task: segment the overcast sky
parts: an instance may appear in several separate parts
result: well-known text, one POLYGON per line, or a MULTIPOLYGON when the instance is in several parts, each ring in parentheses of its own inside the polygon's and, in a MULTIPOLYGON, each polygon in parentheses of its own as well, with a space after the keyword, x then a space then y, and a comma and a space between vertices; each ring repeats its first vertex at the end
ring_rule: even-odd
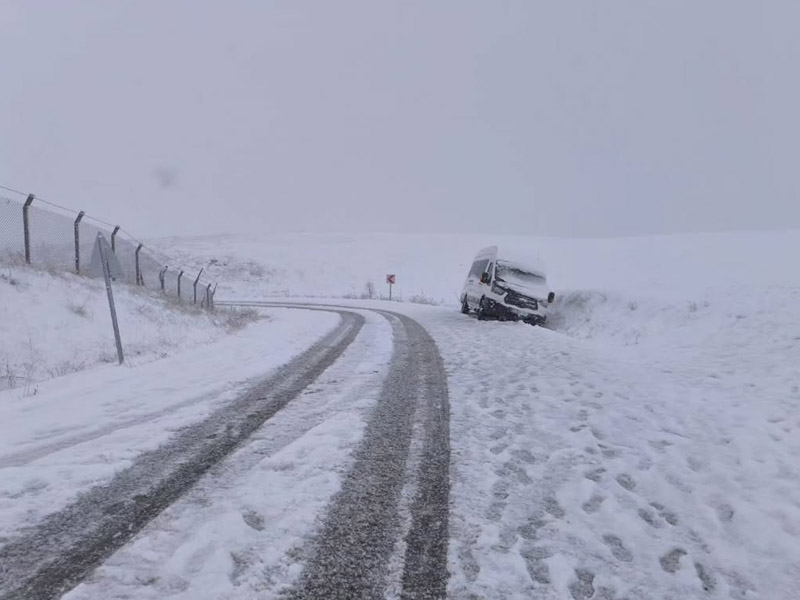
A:
POLYGON ((396 231, 518 233, 587 236, 800 226, 800 2, 777 0, 480 1, 218 1, 0 0, 0 182, 119 223, 138 235, 273 231, 396 231))

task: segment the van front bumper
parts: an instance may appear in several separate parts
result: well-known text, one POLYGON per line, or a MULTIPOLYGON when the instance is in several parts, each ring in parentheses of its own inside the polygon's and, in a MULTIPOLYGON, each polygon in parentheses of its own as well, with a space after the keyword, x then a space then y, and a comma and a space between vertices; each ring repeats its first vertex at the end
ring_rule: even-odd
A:
POLYGON ((488 303, 488 307, 490 314, 500 320, 521 321, 533 325, 543 325, 546 321, 546 315, 530 310, 522 309, 501 303, 487 297, 488 303))

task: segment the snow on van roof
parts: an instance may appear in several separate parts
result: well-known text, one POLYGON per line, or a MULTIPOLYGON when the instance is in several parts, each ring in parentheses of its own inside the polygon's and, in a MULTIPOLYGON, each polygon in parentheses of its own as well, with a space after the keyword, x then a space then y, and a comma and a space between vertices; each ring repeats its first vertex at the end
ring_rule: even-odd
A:
POLYGON ((481 249, 475 258, 490 258, 514 264, 518 266, 523 267, 528 271, 542 276, 546 276, 546 266, 543 261, 539 258, 538 251, 530 246, 526 245, 520 245, 504 244, 502 248, 498 246, 491 246, 481 249))

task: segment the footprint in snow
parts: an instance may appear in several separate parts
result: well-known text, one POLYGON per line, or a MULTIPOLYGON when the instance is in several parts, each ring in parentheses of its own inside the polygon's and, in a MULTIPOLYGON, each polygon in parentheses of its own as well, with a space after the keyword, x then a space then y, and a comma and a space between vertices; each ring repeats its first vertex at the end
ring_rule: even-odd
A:
POLYGON ((538 517, 530 519, 527 523, 519 527, 518 532, 523 539, 529 540, 533 540, 537 539, 539 530, 546 525, 545 521, 538 517))
POLYGON ((682 480, 678 477, 673 474, 668 474, 665 476, 665 480, 679 490, 687 494, 691 494, 693 489, 682 480))
POLYGON ((575 569, 575 574, 576 578, 569 585, 569 590, 574 600, 587 600, 593 597, 595 591, 593 583, 595 577, 594 573, 585 569, 575 569))
POLYGON ((254 530, 261 531, 265 530, 265 520, 263 516, 256 512, 251 510, 249 510, 242 513, 242 517, 245 523, 254 530))
POLYGON ((587 501, 581 506, 585 513, 591 514, 597 512, 605 499, 603 496, 597 495, 595 494, 587 501))
POLYGON ((647 509, 638 509, 638 516, 649 525, 655 528, 659 528, 663 526, 656 518, 655 514, 651 511, 647 509))
POLYGON ((502 480, 495 483, 492 488, 492 493, 495 499, 490 505, 486 514, 487 519, 493 522, 497 522, 501 520, 507 506, 508 490, 508 481, 502 480))
POLYGON ((547 584, 551 583, 549 569, 545 560, 553 554, 545 548, 535 547, 523 547, 520 553, 525 562, 530 578, 540 584, 547 584))
POLYGON ((506 450, 509 446, 507 443, 501 443, 494 446, 490 447, 490 452, 495 455, 496 455, 500 454, 506 450))
POLYGON ((717 515, 719 520, 723 522, 728 522, 732 521, 734 514, 734 510, 732 506, 726 503, 722 503, 715 507, 717 515))
POLYGON ((560 505, 554 497, 549 497, 544 500, 544 507, 545 511, 555 518, 558 519, 562 519, 565 515, 565 511, 560 505))
POLYGON ((472 582, 476 581, 480 571, 480 567, 470 547, 462 547, 458 553, 459 559, 464 575, 468 582, 472 583, 472 582))
POLYGON ((687 464, 690 469, 695 472, 698 472, 703 470, 705 466, 705 462, 698 458, 690 455, 687 459, 687 464))
POLYGON ((492 440, 498 440, 506 436, 508 429, 505 427, 497 428, 490 433, 488 437, 492 440))
POLYGON ((659 557, 659 562, 663 570, 668 573, 676 573, 680 568, 680 564, 681 558, 687 554, 686 551, 680 548, 675 548, 660 558, 659 557))
POLYGON ((604 448, 602 451, 603 456, 606 458, 612 459, 617 457, 622 453, 618 450, 613 448, 604 448))
POLYGON ((529 464, 533 464, 537 461, 535 457, 528 449, 516 449, 511 452, 511 455, 518 460, 525 463, 529 464))
POLYGON ((509 471, 515 474, 519 482, 524 485, 529 485, 534 482, 522 466, 517 463, 509 463, 508 466, 509 471))
POLYGON ((486 518, 490 521, 495 523, 501 521, 507 505, 507 503, 503 501, 496 501, 491 503, 486 513, 486 518))
POLYGON ((700 563, 695 561, 695 568, 697 575, 701 582, 703 587, 704 591, 709 592, 713 591, 716 586, 716 580, 709 570, 700 563))
POLYGON ((609 548, 613 556, 617 559, 626 562, 630 562, 633 560, 633 556, 630 550, 625 547, 622 541, 618 536, 611 534, 603 535, 603 541, 609 548))
POLYGON ((230 551, 230 555, 233 565, 233 569, 228 575, 230 582, 235 586, 239 585, 243 576, 254 561, 253 557, 250 553, 234 551, 230 551))
POLYGON ((607 470, 604 468, 600 467, 589 471, 584 474, 585 478, 595 482, 599 482, 601 480, 602 476, 607 470))
POLYGON ((679 521, 677 515, 672 511, 666 508, 663 504, 656 502, 652 502, 650 505, 657 510, 660 516, 669 524, 673 526, 677 525, 679 521))
POLYGON ((666 448, 673 445, 672 443, 666 440, 659 440, 655 441, 651 440, 648 443, 652 448, 661 453, 664 453, 666 448))
POLYGON ((626 490, 631 491, 636 487, 636 482, 631 476, 626 473, 622 473, 616 477, 616 481, 626 490))

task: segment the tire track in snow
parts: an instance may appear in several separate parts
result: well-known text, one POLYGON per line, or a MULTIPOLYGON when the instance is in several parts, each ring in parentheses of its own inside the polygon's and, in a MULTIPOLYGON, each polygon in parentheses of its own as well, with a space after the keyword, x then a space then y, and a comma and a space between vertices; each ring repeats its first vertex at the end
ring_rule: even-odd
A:
POLYGON ((402 535, 402 491, 407 482, 407 465, 416 420, 421 425, 422 439, 417 441, 422 449, 416 474, 415 496, 410 503, 410 527, 406 536, 400 597, 406 599, 445 598, 448 575, 447 566, 449 490, 449 405, 446 378, 442 361, 434 341, 423 327, 408 317, 386 311, 376 311, 388 317, 394 329, 395 347, 389 374, 355 455, 355 463, 344 479, 342 489, 333 499, 312 550, 312 557, 288 597, 293 599, 384 598, 387 590, 388 566, 398 540, 402 535))
POLYGON ((339 357, 355 338, 363 325, 365 318, 353 312, 337 311, 343 317, 340 325, 305 352, 242 397, 227 404, 207 419, 183 430, 166 444, 141 456, 131 467, 119 473, 108 484, 92 488, 69 506, 7 541, 0 549, 0 599, 35 598, 42 600, 59 597, 83 579, 91 570, 128 541, 150 521, 178 498, 205 473, 239 446, 267 420, 294 398, 339 357))

